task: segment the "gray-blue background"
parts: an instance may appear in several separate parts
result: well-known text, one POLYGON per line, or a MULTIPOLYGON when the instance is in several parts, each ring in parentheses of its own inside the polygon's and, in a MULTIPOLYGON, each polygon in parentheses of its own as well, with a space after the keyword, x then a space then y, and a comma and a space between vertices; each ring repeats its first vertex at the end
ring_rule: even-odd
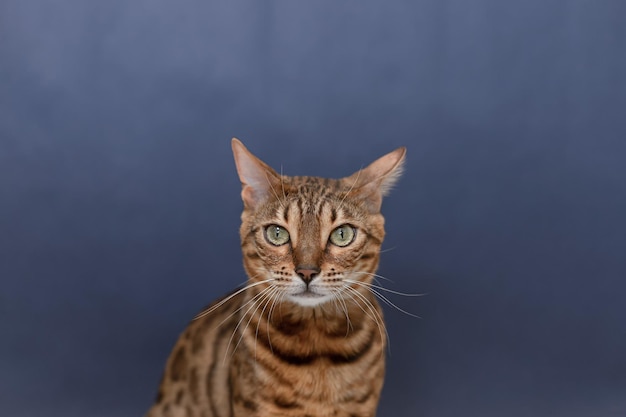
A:
POLYGON ((401 306, 423 317, 420 321, 387 308, 391 348, 386 386, 380 409, 380 416, 626 416, 626 1, 376 0, 177 0, 1 0, 0 17, 0 417, 124 417, 141 415, 152 401, 165 358, 179 331, 199 308, 244 280, 238 243, 239 185, 230 150, 230 137, 239 136, 254 153, 287 174, 345 176, 401 144, 409 147, 406 175, 384 205, 388 234, 381 269, 395 290, 430 293, 419 299, 392 298, 401 306))

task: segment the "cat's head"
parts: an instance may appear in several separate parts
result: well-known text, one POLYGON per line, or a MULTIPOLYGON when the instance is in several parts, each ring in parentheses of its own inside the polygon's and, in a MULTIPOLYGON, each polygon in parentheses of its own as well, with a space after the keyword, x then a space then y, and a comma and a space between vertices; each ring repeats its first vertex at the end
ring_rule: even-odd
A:
POLYGON ((361 291, 372 281, 379 262, 380 247, 384 237, 384 219, 380 212, 382 199, 401 175, 406 149, 400 148, 383 156, 368 166, 345 178, 335 179, 302 176, 292 177, 279 174, 247 150, 239 140, 233 138, 232 145, 237 169, 242 185, 242 198, 244 206, 240 231, 245 268, 251 283, 281 298, 303 306, 315 306, 340 297, 343 291, 361 291))

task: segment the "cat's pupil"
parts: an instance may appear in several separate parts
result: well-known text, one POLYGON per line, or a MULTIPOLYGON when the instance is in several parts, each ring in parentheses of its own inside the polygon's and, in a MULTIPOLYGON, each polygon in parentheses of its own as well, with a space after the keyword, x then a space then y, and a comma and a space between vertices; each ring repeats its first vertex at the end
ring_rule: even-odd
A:
POLYGON ((289 234, 287 230, 281 226, 277 225, 270 225, 266 227, 264 234, 270 243, 276 246, 280 246, 287 243, 289 240, 289 234))

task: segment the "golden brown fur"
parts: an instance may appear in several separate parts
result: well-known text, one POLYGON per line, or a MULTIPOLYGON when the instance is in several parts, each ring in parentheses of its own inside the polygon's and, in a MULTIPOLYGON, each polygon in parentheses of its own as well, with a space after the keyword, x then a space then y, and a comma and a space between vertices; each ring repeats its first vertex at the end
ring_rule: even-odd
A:
POLYGON ((147 417, 370 417, 375 415, 384 376, 384 353, 386 341, 382 312, 369 287, 378 265, 380 247, 384 237, 384 220, 380 212, 382 198, 400 174, 405 151, 401 148, 380 158, 365 169, 340 180, 306 177, 281 176, 251 154, 238 140, 233 139, 233 148, 237 168, 242 184, 243 213, 240 231, 244 265, 249 278, 247 286, 216 302, 192 321, 177 342, 168 360, 156 401, 147 417))

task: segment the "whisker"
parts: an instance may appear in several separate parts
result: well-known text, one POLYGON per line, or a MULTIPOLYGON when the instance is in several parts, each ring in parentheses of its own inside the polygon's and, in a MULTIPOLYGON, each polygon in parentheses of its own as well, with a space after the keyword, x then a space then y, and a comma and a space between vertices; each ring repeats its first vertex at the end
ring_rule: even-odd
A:
POLYGON ((341 291, 337 289, 331 289, 333 296, 332 300, 335 302, 335 306, 340 308, 341 311, 343 311, 346 317, 346 322, 347 326, 346 333, 346 338, 349 334, 349 332, 354 330, 354 327, 353 327, 349 317, 349 313, 345 301, 341 296, 341 291))
MULTIPOLYGON (((256 307, 252 312, 244 328, 240 333, 240 337, 233 350, 233 355, 242 341, 249 326, 252 320, 255 316, 262 303, 267 300, 269 296, 274 288, 270 286, 269 291, 266 291, 262 297, 259 297, 255 303, 256 307)), ((256 358, 256 337, 255 339, 255 360, 256 358)))
POLYGON ((346 290, 351 294, 357 296, 364 304, 373 314, 371 317, 362 307, 357 301, 354 297, 351 297, 355 304, 361 308, 363 312, 371 318, 377 325, 382 343, 386 340, 388 341, 388 346, 389 352, 391 349, 389 335, 388 333, 382 317, 369 300, 363 295, 356 290, 348 286, 342 288, 346 290))
POLYGON ((427 293, 406 293, 400 292, 383 287, 375 284, 359 281, 348 279, 344 279, 345 282, 347 282, 355 284, 360 284, 380 290, 398 295, 402 296, 411 297, 419 297, 426 296, 429 294, 427 293))
POLYGON ((249 300, 244 303, 241 305, 223 320, 218 324, 217 328, 218 327, 229 319, 243 309, 262 293, 264 292, 269 288, 262 290, 261 293, 257 294, 249 300))
POLYGON ((332 296, 330 300, 332 302, 335 309, 335 313, 340 313, 340 308, 338 303, 336 291, 332 289, 330 289, 332 296))
POLYGON ((256 295, 241 305, 235 310, 220 322, 216 327, 218 327, 225 323, 227 321, 232 317, 242 310, 256 299, 261 293, 265 291, 264 289, 262 292, 256 295))
POLYGON ((350 290, 355 291, 349 287, 344 287, 346 288, 342 289, 341 293, 346 296, 356 305, 363 311, 363 313, 367 315, 367 316, 378 324, 378 322, 375 316, 370 315, 370 312, 366 311, 363 307, 358 301, 350 292, 350 290))
MULTIPOLYGON (((410 316, 421 319, 421 317, 406 311, 396 305, 392 302, 386 297, 368 284, 356 281, 352 281, 352 285, 353 284, 359 285, 365 288, 368 288, 371 292, 385 303, 391 307, 410 316)), ((351 281, 346 280, 347 283, 351 281)))
POLYGON ((273 313, 276 305, 278 303, 279 305, 282 301, 282 299, 285 295, 286 294, 284 290, 278 287, 277 288, 279 297, 274 297, 272 304, 268 313, 268 320, 266 328, 267 335, 268 339, 268 343, 270 347, 270 352, 274 353, 272 344, 271 343, 270 329, 271 319, 273 313))
POLYGON ((236 296, 253 287, 272 281, 272 279, 267 279, 265 280, 259 281, 245 286, 238 290, 215 305, 210 306, 203 311, 197 314, 191 321, 194 321, 203 317, 211 313, 230 300, 236 296))
MULTIPOLYGON (((268 297, 264 304, 264 306, 257 320, 257 324, 255 332, 255 338, 254 351, 255 361, 256 361, 257 354, 256 356, 257 349, 257 343, 259 328, 261 322, 263 318, 264 313, 270 302, 274 300, 275 296, 280 290, 277 288, 272 288, 272 291, 270 292, 268 297)), ((267 323, 267 326, 269 326, 269 323, 267 323)))
POLYGON ((389 282, 394 283, 394 281, 388 278, 381 275, 365 271, 354 271, 354 270, 350 273, 364 274, 372 276, 376 278, 379 278, 389 282))
POLYGON ((270 180, 269 179, 268 174, 269 173, 265 172, 265 176, 267 181, 277 200, 283 209, 284 211, 285 207, 282 200, 279 197, 270 180))
POLYGON ((363 167, 360 168, 358 172, 354 182, 351 186, 347 193, 345 193, 344 197, 343 197, 338 206, 337 211, 338 213, 340 211, 343 204, 345 200, 352 190, 357 183, 359 179, 361 173, 363 169, 363 167))
MULTIPOLYGON (((270 287, 264 289, 253 297, 247 302, 243 305, 252 304, 241 316, 231 335, 227 346, 225 352, 224 356, 223 363, 226 363, 227 356, 234 337, 238 330, 242 322, 250 311, 256 304, 259 298, 272 288, 270 287)), ((234 353, 236 349, 236 346, 231 353, 231 358, 234 353)))
POLYGON ((281 186, 283 197, 283 198, 285 201, 287 200, 286 197, 284 185, 283 168, 282 164, 281 163, 280 176, 281 182, 281 186))
POLYGON ((346 315, 347 323, 348 321, 348 326, 350 330, 354 331, 354 327, 351 322, 347 305, 345 301, 341 298, 340 297, 340 301, 343 306, 343 309, 346 315))

